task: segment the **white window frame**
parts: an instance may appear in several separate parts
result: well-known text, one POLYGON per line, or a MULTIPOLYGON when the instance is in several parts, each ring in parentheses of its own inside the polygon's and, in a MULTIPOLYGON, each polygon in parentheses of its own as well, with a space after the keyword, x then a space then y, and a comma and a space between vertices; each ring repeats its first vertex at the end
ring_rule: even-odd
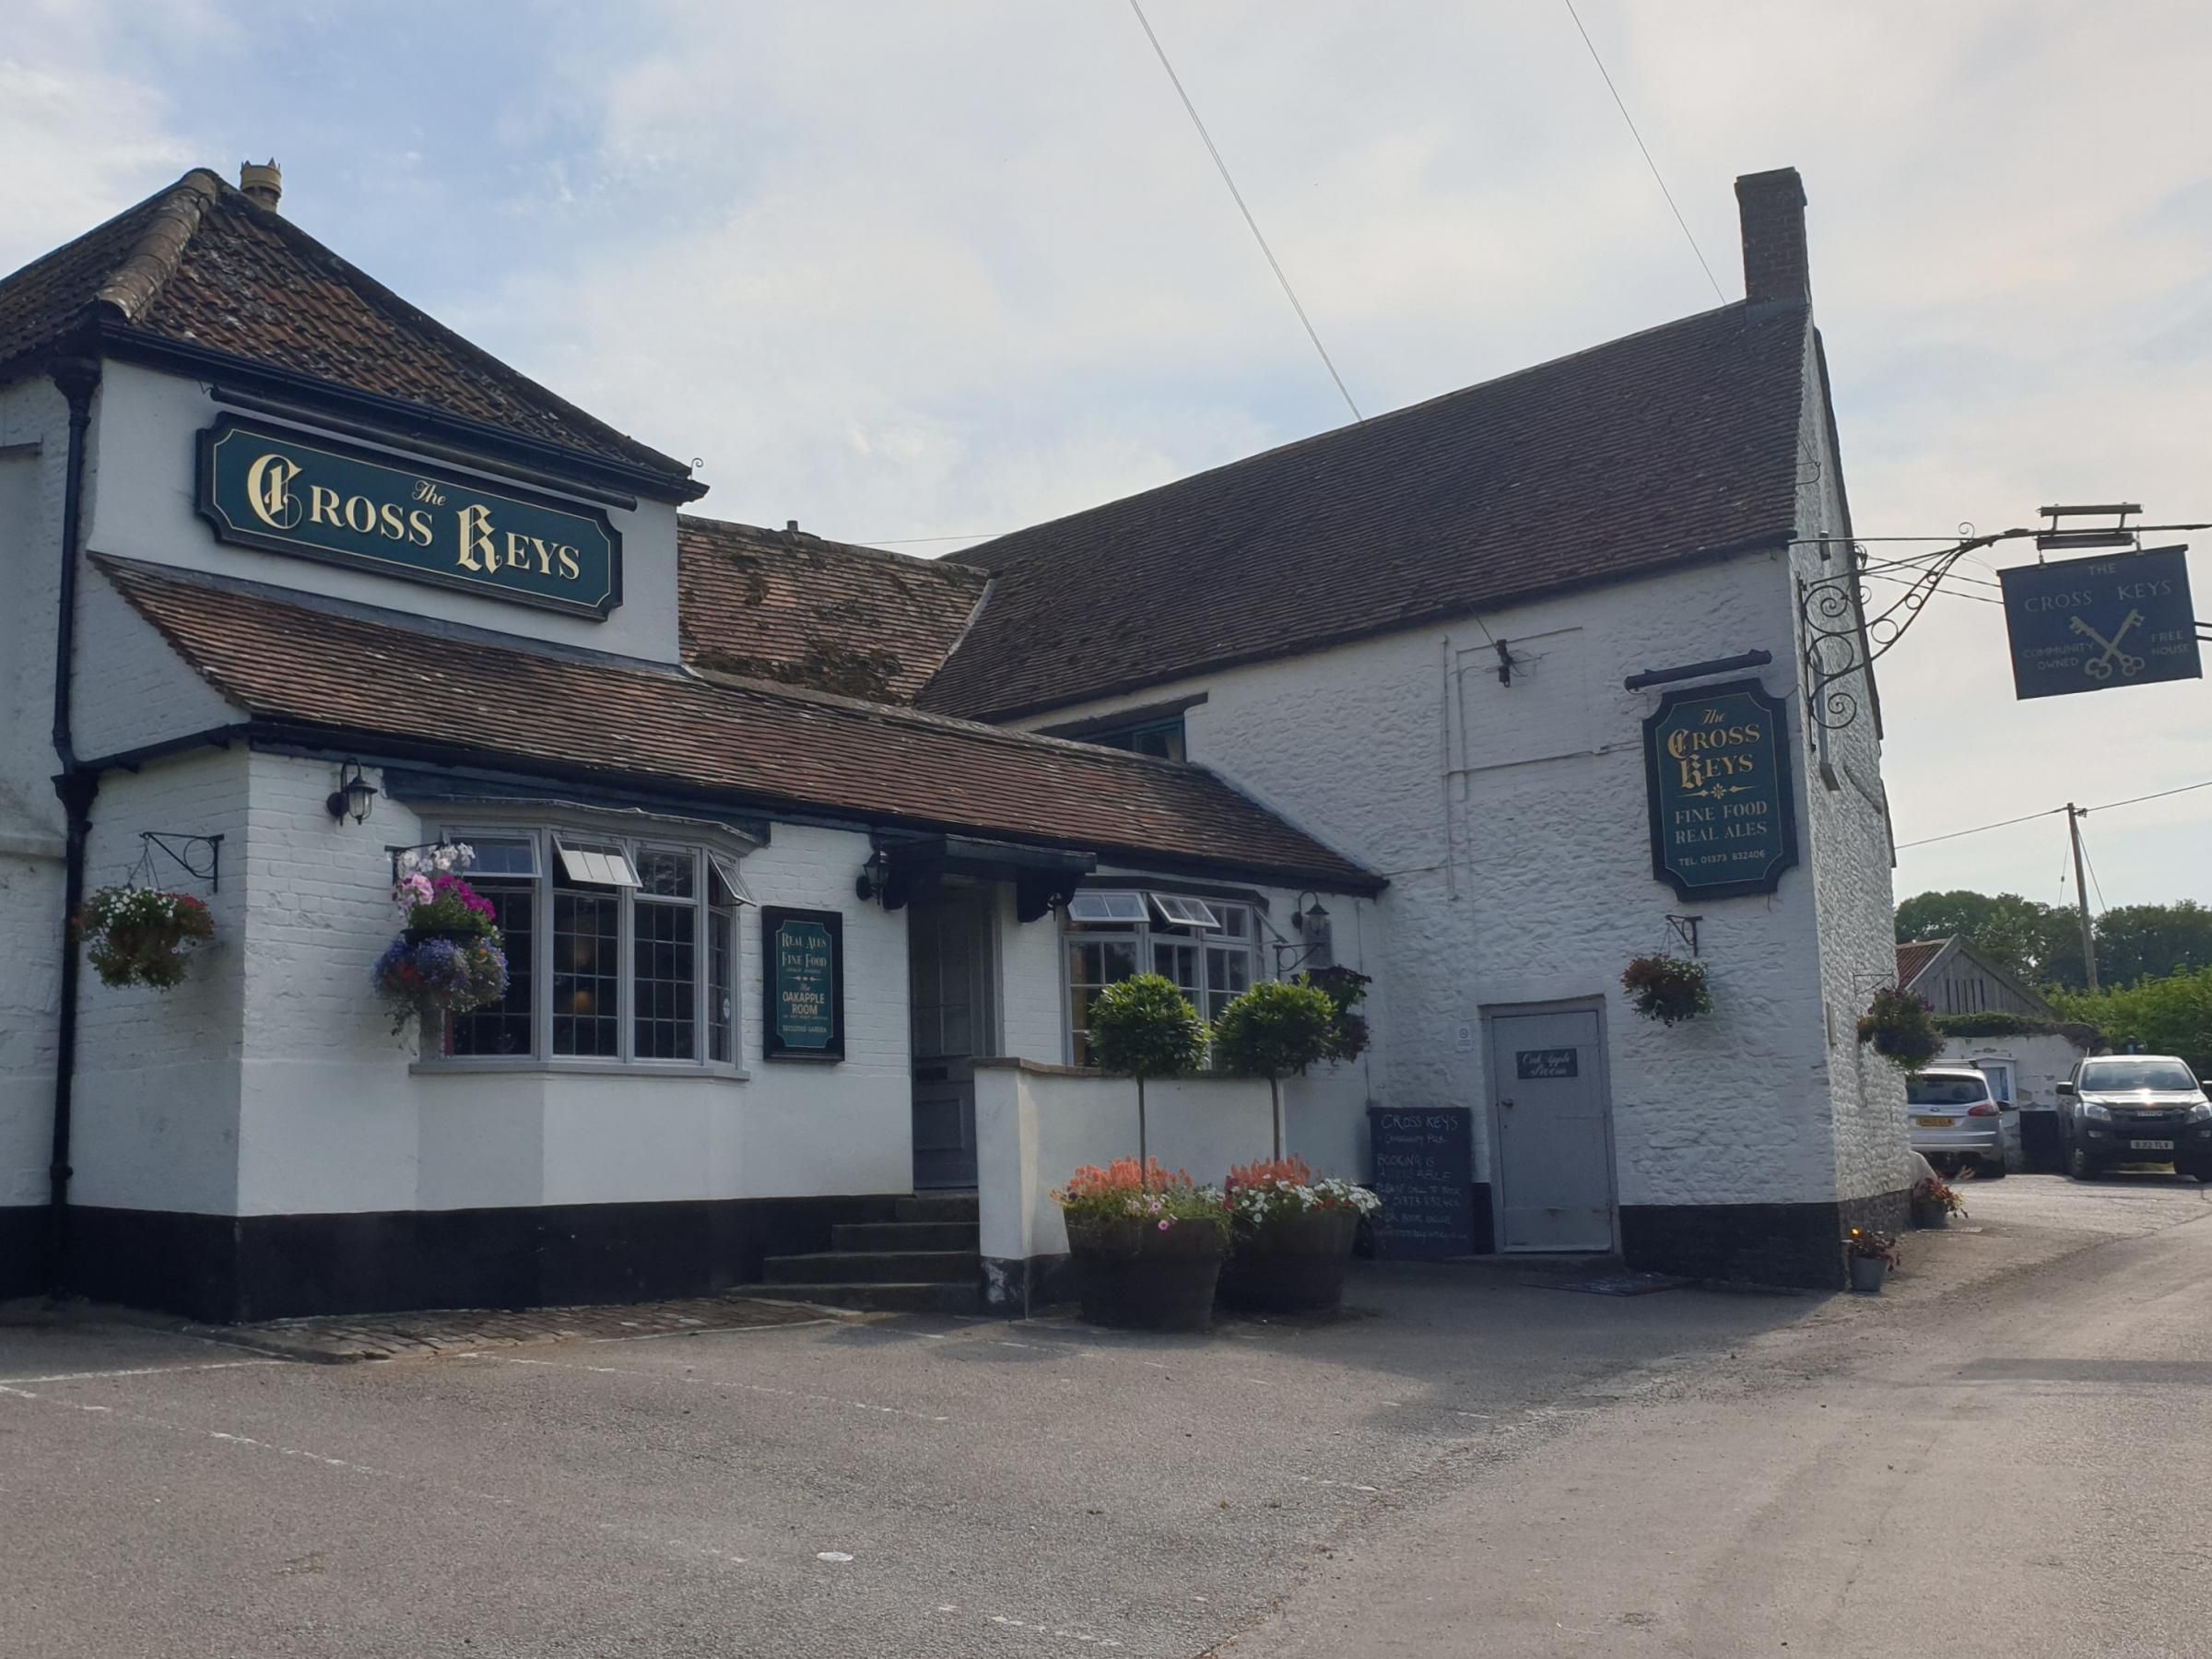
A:
POLYGON ((1192 896, 1151 891, 1146 894, 1162 922, 1171 925, 1195 927, 1209 933, 1221 931, 1221 919, 1206 900, 1192 896))
POLYGON ((1077 1065, 1073 1000, 1076 984, 1071 948, 1075 944, 1125 943, 1132 947, 1138 974, 1156 972, 1154 946, 1171 943, 1194 947, 1197 966, 1196 1006, 1202 1018, 1210 1019, 1212 951, 1241 951, 1248 960, 1247 988, 1266 979, 1259 930, 1260 904, 1255 900, 1225 900, 1158 891, 1147 888, 1079 889, 1064 909, 1060 932, 1061 1018, 1065 1064, 1077 1065), (1090 920, 1081 913, 1083 900, 1108 897, 1134 897, 1143 919, 1090 920), (1166 921, 1172 911, 1185 904, 1204 911, 1212 925, 1203 928, 1166 921), (1242 935, 1228 933, 1226 924, 1232 911, 1244 918, 1242 935))
POLYGON ((1091 925, 1138 927, 1149 921, 1149 913, 1143 892, 1134 889, 1088 889, 1077 891, 1067 901, 1065 919, 1091 925))
POLYGON ((488 886, 529 881, 532 890, 532 1052, 527 1054, 443 1054, 441 1030, 430 1030, 412 1070, 424 1074, 518 1072, 745 1079, 747 959, 742 909, 758 905, 739 875, 739 864, 753 843, 734 832, 690 821, 628 818, 617 825, 565 812, 556 818, 502 818, 488 816, 441 822, 435 838, 441 842, 529 840, 536 875, 484 874, 488 886), (571 1055, 553 1053, 554 926, 556 879, 563 874, 575 885, 604 888, 618 901, 617 1053, 610 1055, 571 1055), (695 909, 692 1059, 637 1057, 635 906, 639 903, 688 903, 695 909), (716 916, 708 878, 718 874, 735 901, 729 907, 731 1003, 729 1059, 712 1061, 712 929, 716 916), (693 861, 692 897, 688 900, 641 897, 635 855, 644 850, 689 855, 693 861), (579 852, 594 857, 581 867, 570 860, 579 852))

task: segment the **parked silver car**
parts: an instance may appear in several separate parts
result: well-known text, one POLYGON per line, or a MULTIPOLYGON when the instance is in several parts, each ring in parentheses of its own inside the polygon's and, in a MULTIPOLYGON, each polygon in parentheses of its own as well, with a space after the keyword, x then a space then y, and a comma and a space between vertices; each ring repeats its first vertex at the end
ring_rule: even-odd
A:
POLYGON ((1910 1146, 1940 1170, 1950 1171, 1971 1161, 1980 1174, 2004 1174, 2001 1107, 1992 1095, 1985 1074, 1971 1066, 1929 1066, 1907 1077, 1910 1146))
POLYGON ((2077 1061, 2070 1079, 2059 1082, 2067 1172, 2077 1180, 2092 1179, 2104 1168, 2114 1164, 2171 1163, 2176 1171, 2212 1185, 2212 1102, 2187 1065, 2177 1056, 2105 1055, 2077 1061))

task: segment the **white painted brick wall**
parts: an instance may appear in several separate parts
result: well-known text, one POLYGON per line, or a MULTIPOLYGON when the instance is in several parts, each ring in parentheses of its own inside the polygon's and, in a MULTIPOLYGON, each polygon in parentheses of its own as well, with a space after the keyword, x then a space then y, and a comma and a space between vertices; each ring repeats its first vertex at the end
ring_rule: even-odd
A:
MULTIPOLYGON (((1374 1092, 1381 1104, 1474 1106, 1482 1173, 1493 1173, 1481 1012, 1489 1006, 1604 997, 1620 1201, 1642 1205, 1824 1201, 1895 1189, 1902 1171, 1901 1092, 1891 1068, 1862 1057, 1851 1028, 1892 950, 1888 853, 1880 811, 1848 782, 1831 792, 1814 775, 1797 689, 1795 573, 1818 556, 1776 550, 1283 661, 1170 684, 1032 718, 1042 726, 1204 691, 1185 718, 1191 757, 1392 880, 1374 913, 1374 1092), (1651 871, 1640 725, 1659 694, 1621 689, 1626 675, 1757 648, 1775 657, 1756 677, 1790 706, 1802 859, 1774 895, 1695 901, 1717 1006, 1714 1016, 1669 1030, 1634 1017, 1618 985, 1630 958, 1676 946, 1663 918, 1686 907, 1651 871), (1530 660, 1509 687, 1497 681, 1496 640, 1530 660)), ((1841 503, 1824 464, 1806 465, 1802 535, 1841 524, 1841 503)), ((1878 799, 1880 760, 1868 722, 1838 742, 1839 756, 1878 799)), ((1827 455, 1817 401, 1807 412, 1806 455, 1827 455)))
POLYGON ((216 937, 198 950, 185 982, 171 991, 104 987, 88 966, 82 975, 73 1143, 74 1198, 84 1205, 229 1213, 236 1194, 241 1044, 246 979, 247 874, 244 867, 247 756, 236 750, 198 752, 105 778, 94 806, 87 871, 87 890, 125 881, 141 855, 140 830, 224 836, 219 892, 157 857, 153 884, 191 893, 209 903, 216 937))

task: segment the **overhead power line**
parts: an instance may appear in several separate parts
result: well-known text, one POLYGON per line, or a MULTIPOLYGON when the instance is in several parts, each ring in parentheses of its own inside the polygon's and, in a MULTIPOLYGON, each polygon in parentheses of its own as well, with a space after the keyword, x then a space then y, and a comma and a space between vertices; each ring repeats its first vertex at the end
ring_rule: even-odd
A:
MULTIPOLYGON (((2068 808, 2059 806, 2003 820, 1898 844, 1898 851, 1949 841, 2031 821, 2039 818, 2064 814, 2068 808)), ((2085 814, 2111 810, 2212 787, 2212 779, 2081 809, 2085 814)))
POLYGON ((1580 18, 1572 0, 1561 0, 1564 5, 1652 173, 1717 299, 1724 305, 1727 300, 1672 195, 1590 36, 1580 18))
POLYGON ((1130 0, 1131 6, 1214 162, 1223 181, 1330 376, 1356 422, 1364 418, 1299 299, 1284 269, 1272 250, 1241 193, 1222 156, 1137 1, 1130 0))

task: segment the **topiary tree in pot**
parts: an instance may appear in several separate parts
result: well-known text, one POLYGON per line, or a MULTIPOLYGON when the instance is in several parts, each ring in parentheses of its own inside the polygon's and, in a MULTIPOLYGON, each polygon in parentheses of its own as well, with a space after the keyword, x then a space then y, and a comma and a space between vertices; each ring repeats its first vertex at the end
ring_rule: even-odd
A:
POLYGON ((1339 1037, 1337 1003, 1325 991, 1305 984, 1263 981, 1224 1007, 1214 1027, 1213 1050, 1232 1073, 1265 1077, 1270 1083, 1274 1158, 1280 1159, 1283 1148, 1283 1125, 1279 1088, 1280 1079, 1329 1057, 1339 1037))
POLYGON ((1138 1105, 1138 1169, 1150 1169, 1145 1091, 1147 1078, 1183 1076, 1204 1065, 1207 1045, 1207 1029, 1195 1009, 1172 982, 1158 974, 1144 974, 1108 986, 1095 996, 1088 1010, 1090 1049, 1097 1062, 1107 1072, 1136 1079, 1138 1105))

